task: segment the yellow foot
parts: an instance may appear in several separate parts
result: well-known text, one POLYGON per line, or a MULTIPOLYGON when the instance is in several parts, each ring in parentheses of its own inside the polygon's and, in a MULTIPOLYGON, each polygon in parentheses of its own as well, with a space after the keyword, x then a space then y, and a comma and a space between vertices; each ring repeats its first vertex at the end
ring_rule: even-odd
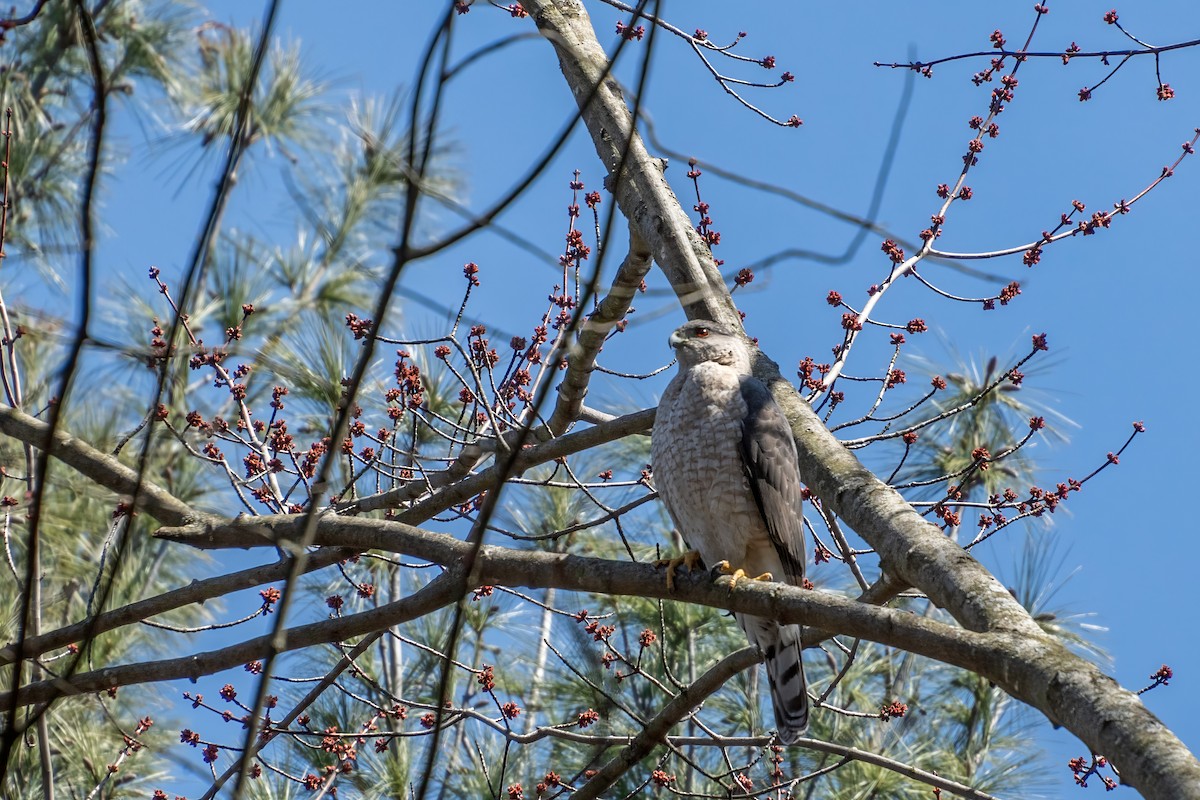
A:
POLYGON ((656 567, 666 567, 666 581, 668 590, 673 592, 674 586, 674 575, 676 568, 682 565, 690 573, 701 560, 701 556, 697 551, 691 550, 678 557, 670 559, 662 559, 655 562, 656 567))
POLYGON ((720 561, 713 568, 722 574, 731 576, 730 590, 733 590, 739 580, 744 579, 759 581, 770 581, 774 580, 772 573, 764 573, 755 577, 751 577, 740 568, 733 569, 728 561, 720 561))

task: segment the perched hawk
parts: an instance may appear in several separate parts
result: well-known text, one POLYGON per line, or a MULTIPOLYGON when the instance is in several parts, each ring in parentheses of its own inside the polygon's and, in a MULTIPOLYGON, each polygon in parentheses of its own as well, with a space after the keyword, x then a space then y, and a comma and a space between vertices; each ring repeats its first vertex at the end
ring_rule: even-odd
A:
MULTIPOLYGON (((695 319, 676 330, 668 340, 676 352, 679 371, 660 399, 652 435, 653 476, 656 488, 679 532, 707 566, 733 573, 735 582, 743 576, 778 579, 797 586, 803 579, 805 561, 800 479, 795 445, 788 422, 764 383, 751 375, 751 350, 741 333, 710 321, 695 319)), ((792 744, 807 728, 808 703, 801 657, 800 627, 737 613, 737 622, 764 654, 779 739, 785 744, 792 744)))

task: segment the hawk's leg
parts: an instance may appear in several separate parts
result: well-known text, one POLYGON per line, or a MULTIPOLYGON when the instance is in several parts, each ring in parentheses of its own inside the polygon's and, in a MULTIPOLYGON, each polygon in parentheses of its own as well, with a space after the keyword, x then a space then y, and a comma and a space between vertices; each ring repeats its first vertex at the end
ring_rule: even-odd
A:
POLYGON ((674 586, 674 575, 676 568, 682 565, 686 568, 689 573, 701 562, 701 556, 696 550, 690 550, 678 557, 670 559, 661 559, 654 562, 655 567, 666 567, 666 581, 668 590, 673 592, 674 586))
POLYGON ((735 588, 738 581, 742 579, 746 579, 758 581, 770 581, 774 580, 772 573, 767 572, 755 577, 751 577, 741 568, 734 569, 728 561, 722 561, 714 565, 714 569, 721 574, 731 576, 731 580, 730 589, 735 588))

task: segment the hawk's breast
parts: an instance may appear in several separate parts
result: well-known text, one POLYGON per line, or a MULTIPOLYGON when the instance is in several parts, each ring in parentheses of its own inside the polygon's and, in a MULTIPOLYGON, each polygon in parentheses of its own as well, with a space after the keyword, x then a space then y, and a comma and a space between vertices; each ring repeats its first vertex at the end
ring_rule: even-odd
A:
POLYGON ((653 475, 659 494, 688 545, 699 552, 708 567, 724 559, 736 567, 745 564, 749 546, 767 538, 767 532, 746 478, 739 446, 748 409, 740 388, 740 376, 735 369, 708 361, 678 374, 665 391, 656 416, 652 441, 653 475))

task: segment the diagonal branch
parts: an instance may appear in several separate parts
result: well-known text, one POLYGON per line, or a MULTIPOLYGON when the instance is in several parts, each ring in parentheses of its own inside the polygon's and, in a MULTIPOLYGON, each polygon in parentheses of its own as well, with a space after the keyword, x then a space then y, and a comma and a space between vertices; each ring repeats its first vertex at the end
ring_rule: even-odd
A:
MULTIPOLYGON (((103 613, 94 618, 75 623, 41 635, 27 638, 24 645, 24 657, 33 658, 52 650, 81 640, 88 635, 94 636, 127 625, 144 621, 151 617, 190 604, 199 603, 237 591, 286 578, 291 565, 286 560, 276 562, 202 580, 194 580, 186 586, 103 613)), ((326 548, 312 555, 306 565, 306 572, 314 571, 353 556, 355 552, 336 548, 326 548)), ((15 647, 10 645, 0 649, 0 666, 13 663, 17 656, 15 647)))
POLYGON ((575 800, 592 800, 616 783, 624 774, 652 752, 654 748, 666 741, 667 733, 707 698, 718 690, 734 675, 758 663, 762 658, 756 647, 746 647, 728 655, 687 686, 683 687, 644 727, 633 740, 611 759, 583 786, 570 796, 575 800))
POLYGON ((649 246, 652 254, 691 317, 704 317, 732 324, 740 321, 707 245, 700 238, 664 176, 666 162, 650 155, 633 125, 633 119, 616 80, 606 77, 608 60, 596 37, 584 7, 574 0, 563 2, 533 0, 522 5, 533 17, 541 33, 554 45, 562 70, 576 101, 581 104, 581 113, 599 157, 609 174, 604 185, 615 190, 616 201, 623 213, 649 246), (613 174, 623 164, 622 175, 613 174))
POLYGON ((577 342, 570 352, 567 369, 560 388, 557 403, 545 426, 548 431, 555 435, 562 433, 579 418, 597 357, 610 332, 625 315, 651 266, 651 253, 635 227, 630 227, 630 251, 618 270, 608 294, 582 325, 577 342))
MULTIPOLYGON (((901 496, 871 473, 827 431, 810 407, 780 375, 778 365, 761 353, 755 363, 755 374, 767 381, 791 422, 797 442, 801 472, 811 489, 878 552, 886 570, 920 589, 968 629, 993 631, 1013 642, 1014 650, 1005 657, 1007 676, 998 682, 1014 695, 1044 710, 1055 722, 1065 725, 1094 751, 1108 755, 1121 769, 1122 779, 1152 797, 1200 797, 1200 761, 1131 694, 1119 689, 1092 665, 1048 639, 1020 605, 987 570, 908 505, 901 496), (1040 687, 1025 681, 1042 680, 1040 687)), ((690 318, 703 316, 729 324, 738 322, 732 301, 678 201, 632 126, 629 112, 615 85, 599 89, 581 110, 601 161, 611 169, 613 154, 628 151, 634 175, 621 177, 617 201, 630 223, 641 230, 690 318)), ((586 98, 608 63, 583 6, 578 0, 528 0, 523 3, 558 56, 564 77, 576 98, 586 98)))
POLYGON ((14 408, 0 407, 0 432, 42 451, 73 468, 99 485, 119 494, 133 495, 138 490, 139 506, 161 522, 168 524, 183 524, 201 519, 205 516, 160 486, 143 479, 139 488, 138 471, 124 465, 115 457, 106 454, 57 428, 50 437, 51 426, 14 408))
MULTIPOLYGON (((52 448, 46 444, 49 425, 16 409, 0 406, 0 432, 44 451, 100 485, 118 494, 131 494, 137 482, 137 473, 115 458, 60 430, 54 433, 52 448)), ((483 454, 481 449, 465 460, 460 471, 449 470, 431 475, 427 481, 417 481, 390 491, 362 498, 337 509, 344 513, 357 513, 397 507, 424 494, 431 488, 439 490, 404 512, 400 517, 411 522, 422 522, 437 513, 467 500, 492 487, 504 472, 496 466, 470 476, 470 468, 483 454)), ((514 468, 516 472, 633 434, 649 432, 656 409, 650 408, 631 413, 542 443, 524 450, 517 458, 514 468)), ((156 484, 143 480, 139 506, 166 525, 182 525, 209 519, 209 515, 195 509, 156 484)), ((516 442, 520 431, 506 433, 516 442)))
MULTIPOLYGON (((792 622, 807 622, 832 631, 902 648, 1001 679, 1007 636, 966 631, 952 625, 893 609, 876 607, 828 593, 765 582, 731 591, 728 580, 713 581, 707 572, 677 577, 674 590, 668 590, 661 570, 651 565, 538 551, 524 551, 486 545, 479 548, 475 568, 477 580, 486 583, 677 600, 792 622)), ((369 611, 286 629, 284 652, 361 635, 406 621, 454 602, 462 564, 474 545, 453 537, 394 522, 325 516, 318 521, 315 534, 316 543, 338 542, 355 550, 382 549, 447 565, 449 571, 413 595, 369 611)), ((51 701, 58 696, 105 690, 109 687, 184 678, 193 679, 259 659, 276 645, 269 635, 205 653, 105 668, 91 672, 29 684, 19 691, 18 705, 51 701)), ((304 532, 304 516, 240 518, 223 525, 159 530, 159 537, 207 548, 285 546, 304 532)), ((0 702, 11 702, 11 693, 1 693, 0 702)), ((1046 638, 1047 646, 1060 647, 1046 638)))
MULTIPOLYGON (((355 615, 292 627, 283 630, 282 643, 271 633, 211 651, 155 661, 135 662, 33 683, 22 687, 17 695, 17 706, 52 702, 60 697, 107 690, 114 687, 182 679, 191 680, 259 660, 273 653, 287 652, 368 634, 423 616, 455 602, 458 596, 456 584, 462 578, 449 571, 435 579, 420 590, 401 599, 355 615)), ((12 702, 12 691, 0 693, 0 702, 12 702)))
MULTIPOLYGON (((385 631, 379 630, 366 636, 349 650, 345 652, 335 665, 281 718, 272 721, 272 727, 276 730, 286 730, 301 714, 315 703, 346 669, 354 665, 354 661, 378 641, 385 631)), ((211 800, 227 782, 239 772, 239 764, 233 763, 222 774, 216 777, 208 790, 199 800, 211 800)), ((253 757, 268 745, 274 738, 269 736, 261 736, 247 746, 248 756, 253 757)))

